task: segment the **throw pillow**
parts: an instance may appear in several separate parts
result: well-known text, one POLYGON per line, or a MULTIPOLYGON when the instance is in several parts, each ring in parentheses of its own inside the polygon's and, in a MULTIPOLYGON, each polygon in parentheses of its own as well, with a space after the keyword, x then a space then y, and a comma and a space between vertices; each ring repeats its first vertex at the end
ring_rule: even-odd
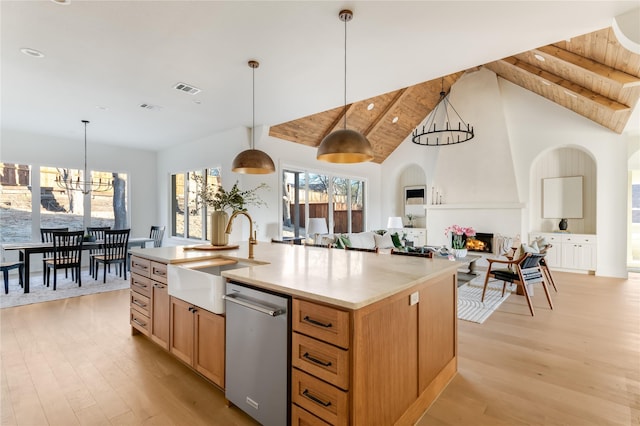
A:
POLYGON ((390 235, 394 246, 396 248, 400 248, 402 247, 402 243, 399 236, 397 232, 390 235))
POLYGON ((376 247, 386 249, 390 248, 394 248, 394 244, 391 236, 388 232, 383 235, 374 234, 375 243, 376 247))
POLYGON ((351 247, 352 247, 352 243, 349 236, 345 234, 344 234, 340 237, 342 244, 342 248, 351 247))
POLYGON ((535 242, 530 245, 526 244, 527 243, 522 243, 522 249, 524 253, 539 253, 539 250, 537 245, 535 242))

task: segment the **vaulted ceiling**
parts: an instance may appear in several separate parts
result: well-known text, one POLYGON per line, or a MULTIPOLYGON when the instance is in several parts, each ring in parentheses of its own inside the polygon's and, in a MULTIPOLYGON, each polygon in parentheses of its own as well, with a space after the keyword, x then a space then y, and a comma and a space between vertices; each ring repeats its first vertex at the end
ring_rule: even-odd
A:
MULTIPOLYGON (((617 40, 611 27, 535 49, 482 65, 504 79, 544 97, 617 133, 623 131, 640 96, 640 56, 624 48, 617 40)), ((391 92, 311 115, 273 126, 270 130, 271 136, 313 147, 318 146, 323 138, 333 131, 342 127, 345 116, 349 127, 362 133, 368 138, 374 149, 374 162, 381 163, 400 145, 437 105, 442 87, 446 93, 466 70, 391 92)))

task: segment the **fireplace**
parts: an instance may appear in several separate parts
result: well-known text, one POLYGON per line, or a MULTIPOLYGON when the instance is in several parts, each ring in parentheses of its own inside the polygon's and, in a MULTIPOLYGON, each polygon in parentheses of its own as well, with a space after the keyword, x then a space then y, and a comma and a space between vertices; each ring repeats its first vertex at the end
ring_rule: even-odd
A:
POLYGON ((475 238, 467 238, 466 243, 466 247, 468 251, 476 252, 493 253, 493 247, 494 233, 476 233, 475 238))

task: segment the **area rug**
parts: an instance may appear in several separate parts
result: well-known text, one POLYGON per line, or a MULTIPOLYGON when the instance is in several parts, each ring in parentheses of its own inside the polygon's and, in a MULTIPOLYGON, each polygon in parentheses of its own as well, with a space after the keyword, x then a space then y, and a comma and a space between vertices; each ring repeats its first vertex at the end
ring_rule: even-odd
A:
POLYGON ((512 291, 515 291, 515 286, 511 289, 508 284, 504 297, 502 295, 502 282, 489 282, 485 296, 484 302, 481 302, 483 287, 484 274, 457 288, 458 290, 457 314, 459 319, 476 323, 483 323, 510 295, 512 291))
POLYGON ((89 274, 88 269, 84 269, 81 278, 82 284, 81 288, 71 278, 71 272, 66 279, 63 271, 58 271, 57 289, 53 291, 53 277, 51 277, 50 287, 43 286, 42 272, 32 272, 30 279, 30 293, 24 294, 23 290, 20 286, 16 275, 9 280, 9 293, 4 295, 4 284, 1 280, 2 286, 0 292, 0 308, 12 307, 86 295, 124 289, 129 287, 129 280, 124 280, 114 273, 107 273, 106 280, 106 285, 102 279, 102 268, 100 271, 99 280, 94 280, 89 274))

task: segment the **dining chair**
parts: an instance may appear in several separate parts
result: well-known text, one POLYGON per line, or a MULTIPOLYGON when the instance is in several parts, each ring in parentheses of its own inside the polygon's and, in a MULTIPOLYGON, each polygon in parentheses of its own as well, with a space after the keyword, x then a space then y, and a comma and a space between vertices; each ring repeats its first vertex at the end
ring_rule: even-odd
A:
POLYGON ((54 291, 57 287, 57 270, 62 269, 68 270, 70 267, 72 270, 72 279, 75 275, 74 281, 81 287, 81 275, 80 271, 81 265, 82 246, 84 231, 56 231, 52 233, 53 241, 53 257, 46 260, 46 284, 49 288, 51 269, 54 273, 53 286, 54 291))
POLYGON ((93 269, 93 278, 97 280, 99 273, 99 264, 103 264, 103 283, 106 283, 106 278, 107 268, 112 264, 120 264, 120 269, 119 276, 122 277, 124 269, 124 279, 127 280, 128 238, 129 240, 130 229, 122 230, 105 230, 104 235, 103 253, 93 257, 94 266, 93 269))
POLYGON ((4 284, 5 294, 8 294, 9 276, 9 271, 13 269, 18 269, 19 279, 19 283, 22 288, 23 286, 23 281, 24 263, 19 261, 14 261, 12 262, 4 262, 0 263, 0 269, 3 273, 4 284))
POLYGON ((542 284, 548 302, 551 309, 553 309, 553 305, 550 296, 549 289, 546 282, 544 274, 540 265, 540 260, 544 258, 545 253, 535 253, 525 252, 522 256, 517 259, 510 260, 492 259, 486 259, 489 263, 489 265, 485 279, 481 300, 483 303, 488 283, 490 278, 494 278, 499 281, 503 281, 502 297, 504 296, 507 282, 515 284, 519 287, 527 302, 531 315, 534 316, 534 310, 531 300, 528 287, 533 284, 538 283, 542 284), (503 269, 492 269, 494 264, 506 265, 507 267, 503 269))
POLYGON ((154 247, 161 247, 162 243, 163 235, 165 231, 165 226, 151 226, 150 233, 150 238, 154 240, 154 247))
MULTIPOLYGON (((68 227, 59 227, 55 228, 40 228, 41 242, 46 243, 53 243, 53 232, 62 231, 68 231, 68 227)), ((46 281, 46 274, 47 272, 46 261, 53 258, 53 250, 43 252, 43 283, 47 282, 46 281)), ((68 277, 68 273, 65 269, 65 277, 68 277)))
MULTIPOLYGON (((86 227, 86 233, 96 241, 104 241, 104 232, 112 227, 107 226, 105 227, 86 227)), ((101 254, 103 252, 102 248, 97 248, 95 249, 89 249, 89 256, 90 259, 89 264, 89 272, 93 277, 93 268, 94 264, 93 259, 92 261, 93 256, 101 254)))

